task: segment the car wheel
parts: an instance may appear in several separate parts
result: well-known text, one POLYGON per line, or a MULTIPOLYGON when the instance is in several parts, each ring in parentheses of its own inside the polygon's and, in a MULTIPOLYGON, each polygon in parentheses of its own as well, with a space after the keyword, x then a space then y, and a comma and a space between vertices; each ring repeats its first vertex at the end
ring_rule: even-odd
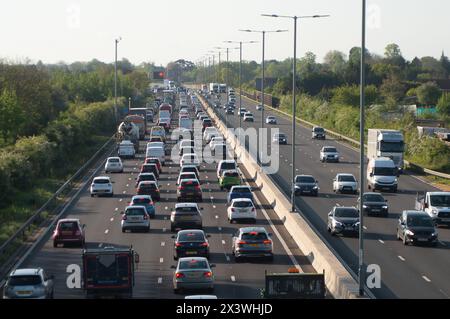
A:
POLYGON ((175 288, 173 289, 174 293, 175 294, 179 294, 180 290, 179 292, 179 289, 175 288))
POLYGON ((57 248, 58 244, 58 243, 54 241, 53 243, 53 247, 56 248, 57 248))
POLYGON ((94 197, 94 194, 90 194, 91 197, 94 197))
POLYGON ((235 255, 234 258, 236 263, 242 262, 241 261, 241 257, 239 257, 235 255))
POLYGON ((125 233, 126 230, 123 228, 122 229, 122 233, 125 233))
POLYGON ((170 230, 172 231, 170 232, 175 232, 175 227, 171 226, 170 230))

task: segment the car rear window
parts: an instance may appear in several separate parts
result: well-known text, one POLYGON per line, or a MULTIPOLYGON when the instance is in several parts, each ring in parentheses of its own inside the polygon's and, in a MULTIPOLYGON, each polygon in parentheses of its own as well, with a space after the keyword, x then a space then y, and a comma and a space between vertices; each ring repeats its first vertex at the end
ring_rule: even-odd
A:
POLYGON ((94 180, 94 183, 97 184, 108 184, 109 182, 109 180, 107 179, 98 179, 94 180))
POLYGON ((345 182, 354 182, 356 181, 354 177, 352 176, 342 175, 344 176, 339 176, 338 179, 338 181, 345 182))
POLYGON ((223 163, 222 162, 221 169, 221 170, 234 169, 236 168, 236 164, 234 162, 230 163, 225 163, 227 162, 223 163))
POLYGON ((73 230, 77 230, 78 228, 78 224, 75 222, 61 222, 58 227, 60 231, 68 230, 72 231, 73 230))
POLYGON ((137 198, 133 199, 133 204, 149 204, 151 202, 150 198, 137 198))
POLYGON ((335 217, 350 218, 354 218, 359 216, 359 214, 357 210, 356 209, 340 208, 335 210, 335 217))
POLYGON ((156 184, 152 183, 143 183, 138 186, 142 189, 148 189, 153 190, 157 189, 157 188, 156 184))
POLYGON ((239 174, 236 172, 225 172, 224 175, 226 177, 239 177, 239 174))
POLYGON ((191 260, 187 261, 180 261, 179 268, 180 269, 203 269, 208 268, 207 262, 203 260, 191 260))
POLYGON ((177 207, 176 210, 176 214, 180 214, 184 215, 185 214, 190 215, 197 214, 198 212, 197 208, 195 207, 177 207))
POLYGON ((42 283, 42 278, 38 275, 28 275, 26 276, 13 276, 9 278, 8 283, 9 286, 23 286, 34 285, 38 285, 42 283))
POLYGON ((371 202, 384 202, 384 198, 380 195, 376 194, 367 194, 363 196, 364 200, 364 201, 371 202))
POLYGON ((199 183, 198 182, 193 180, 188 180, 190 181, 181 181, 181 185, 185 187, 192 187, 199 186, 199 183))
POLYGON ((121 161, 120 160, 116 158, 111 158, 113 159, 109 159, 108 161, 113 163, 117 163, 121 161))
POLYGON ((245 187, 246 188, 234 188, 233 191, 235 193, 251 193, 251 190, 249 188, 245 187))
POLYGON ((247 233, 243 233, 241 238, 243 239, 241 240, 264 240, 268 239, 267 234, 263 232, 249 232, 247 233))
POLYGON ((130 208, 128 209, 127 209, 125 213, 127 214, 125 215, 132 216, 139 216, 144 215, 144 210, 142 209, 134 208, 130 208))
POLYGON ((233 203, 233 207, 244 208, 249 207, 253 207, 253 204, 251 202, 247 201, 236 201, 233 203))
POLYGON ((205 240, 205 238, 202 232, 183 232, 185 233, 180 233, 178 237, 178 241, 197 241, 204 242, 205 240))

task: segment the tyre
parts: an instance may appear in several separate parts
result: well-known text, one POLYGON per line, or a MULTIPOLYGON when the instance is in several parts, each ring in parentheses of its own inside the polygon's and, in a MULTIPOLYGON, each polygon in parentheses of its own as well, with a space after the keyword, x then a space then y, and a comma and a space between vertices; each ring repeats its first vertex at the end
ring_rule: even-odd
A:
POLYGON ((94 197, 94 194, 90 194, 91 197, 94 197))
POLYGON ((173 226, 171 226, 170 230, 172 231, 170 232, 175 232, 175 227, 173 226))
POLYGON ((231 224, 235 221, 233 219, 229 219, 229 223, 231 224))
POLYGON ((179 294, 180 290, 179 292, 179 289, 175 288, 173 289, 174 293, 175 294, 179 294))
POLYGON ((235 255, 234 258, 236 263, 240 263, 242 259, 240 259, 242 258, 235 255))
POLYGON ((54 241, 53 243, 53 247, 56 248, 57 248, 58 244, 58 243, 54 241))
POLYGON ((121 229, 122 233, 125 233, 126 230, 123 228, 121 229))

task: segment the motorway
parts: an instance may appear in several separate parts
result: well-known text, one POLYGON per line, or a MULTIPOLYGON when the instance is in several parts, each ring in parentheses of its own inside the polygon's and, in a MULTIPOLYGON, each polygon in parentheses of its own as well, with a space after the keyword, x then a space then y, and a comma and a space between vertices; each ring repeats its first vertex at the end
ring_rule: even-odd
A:
MULTIPOLYGON (((110 245, 132 245, 140 257, 133 294, 133 298, 183 298, 183 295, 174 295, 172 281, 173 270, 169 267, 177 263, 173 260, 173 241, 170 229, 170 213, 176 202, 176 182, 180 165, 169 160, 163 168, 163 173, 160 177, 161 201, 156 203, 156 218, 151 220, 151 233, 122 233, 120 228, 121 214, 135 192, 135 181, 144 158, 144 154, 140 153, 136 159, 124 160, 124 173, 108 174, 114 182, 114 198, 91 198, 87 187, 81 192, 80 196, 68 210, 66 218, 79 218, 86 226, 86 247, 102 247, 110 245)), ((231 254, 231 235, 240 227, 246 224, 229 224, 226 215, 226 191, 221 191, 218 185, 215 165, 204 163, 200 172, 202 182, 203 202, 198 204, 202 208, 204 231, 210 235, 210 262, 217 265, 213 270, 215 277, 215 294, 220 298, 259 298, 260 290, 265 285, 264 276, 265 272, 287 272, 288 268, 294 266, 305 272, 315 272, 261 194, 256 190, 257 204, 257 225, 263 226, 273 234, 274 250, 274 262, 260 261, 248 261, 236 264, 231 254)), ((81 248, 53 248, 51 239, 47 238, 42 245, 38 246, 20 268, 42 266, 48 273, 55 275, 55 298, 84 298, 83 289, 69 289, 66 284, 67 276, 66 267, 71 264, 81 265, 81 248)), ((141 141, 141 150, 145 150, 145 141, 141 141)), ((97 176, 105 175, 104 170, 100 170, 97 176)), ((176 111, 172 119, 178 119, 176 111)))
MULTIPOLYGON (((423 191, 436 191, 437 189, 410 175, 402 175, 399 179, 399 190, 397 194, 389 193, 382 194, 388 201, 390 213, 388 218, 378 217, 364 217, 365 233, 365 265, 374 264, 380 265, 382 283, 381 288, 370 289, 377 298, 450 298, 450 277, 449 273, 450 261, 450 229, 442 227, 438 229, 440 241, 437 247, 429 247, 405 246, 396 239, 396 228, 398 217, 402 210, 413 209, 416 193, 423 191)), ((358 238, 332 237, 327 231, 327 215, 335 204, 343 206, 356 206, 358 195, 335 194, 332 189, 332 180, 337 173, 351 173, 359 179, 359 153, 354 149, 340 142, 327 137, 325 141, 311 140, 311 129, 298 124, 296 132, 296 174, 311 174, 319 181, 320 191, 318 198, 302 196, 296 199, 297 210, 312 224, 325 240, 356 274, 358 267, 358 238), (323 145, 336 146, 341 155, 341 163, 320 163, 319 152, 323 145)), ((288 136, 288 145, 280 145, 280 171, 270 176, 290 199, 291 194, 292 166, 291 156, 292 142, 292 120, 270 110, 266 109, 263 116, 274 115, 279 123, 273 127, 277 127, 288 136)), ((242 96, 242 106, 253 113, 255 122, 242 122, 242 128, 261 127, 261 111, 256 111, 256 102, 242 96)), ((216 113, 224 120, 225 116, 229 127, 239 128, 239 116, 236 108, 235 115, 225 115, 223 108, 215 108, 216 113)), ((222 104, 227 100, 224 93, 221 97, 222 104)), ((270 145, 272 135, 267 139, 270 145)), ((237 97, 237 108, 239 105, 239 97, 237 97)), ((271 127, 264 122, 265 127, 271 127)))

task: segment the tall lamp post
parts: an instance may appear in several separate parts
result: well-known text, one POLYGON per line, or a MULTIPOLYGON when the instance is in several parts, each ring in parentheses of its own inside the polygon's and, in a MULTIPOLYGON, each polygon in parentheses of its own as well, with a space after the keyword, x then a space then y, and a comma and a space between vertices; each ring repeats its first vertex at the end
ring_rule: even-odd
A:
POLYGON ((291 200, 292 212, 295 212, 295 145, 296 115, 296 65, 297 41, 297 20, 299 19, 318 18, 327 17, 330 15, 323 15, 301 16, 286 16, 273 14, 271 15, 266 14, 262 14, 262 16, 277 18, 288 18, 294 20, 294 54, 292 70, 293 74, 292 82, 293 87, 292 110, 292 154, 292 179, 291 200))
MULTIPOLYGON (((265 85, 265 34, 268 33, 275 33, 286 32, 289 30, 275 30, 271 31, 263 30, 249 30, 251 29, 244 30, 240 29, 239 31, 253 33, 261 33, 262 35, 262 72, 261 93, 261 102, 262 106, 261 111, 261 133, 259 134, 263 134, 264 130, 264 109, 265 97, 264 93, 265 85)), ((261 159, 262 157, 262 151, 258 153, 258 162, 260 157, 261 159)), ((259 147, 259 142, 258 145, 259 147)))
POLYGON ((115 39, 115 62, 114 67, 115 71, 114 80, 114 114, 116 123, 118 123, 117 101, 117 50, 118 44, 122 39, 120 36, 119 38, 115 39))
POLYGON ((242 125, 241 121, 240 110, 242 106, 242 46, 243 44, 247 44, 258 43, 257 41, 224 41, 224 43, 234 43, 234 44, 238 43, 239 45, 240 56, 239 71, 239 133, 238 140, 240 143, 240 137, 241 125, 242 125))

